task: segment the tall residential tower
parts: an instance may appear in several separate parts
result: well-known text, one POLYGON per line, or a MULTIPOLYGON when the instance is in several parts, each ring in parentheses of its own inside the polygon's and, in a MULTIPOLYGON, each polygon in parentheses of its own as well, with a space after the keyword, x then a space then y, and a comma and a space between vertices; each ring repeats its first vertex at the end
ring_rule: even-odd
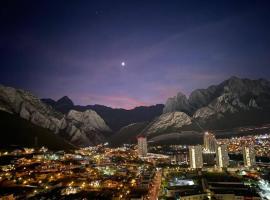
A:
POLYGON ((214 134, 207 132, 205 132, 204 137, 204 151, 208 153, 215 153, 216 151, 217 142, 214 134))
POLYGON ((247 167, 251 167, 255 165, 256 164, 255 155, 255 151, 253 145, 249 145, 247 146, 243 146, 243 154, 244 166, 247 167))
POLYGON ((203 166, 203 162, 202 149, 201 145, 198 145, 194 146, 189 146, 189 150, 190 164, 190 168, 196 169, 197 168, 202 168, 203 166))
POLYGON ((222 145, 218 145, 216 151, 216 163, 219 168, 221 168, 228 167, 229 163, 229 158, 228 154, 227 145, 223 144, 222 145))
POLYGON ((138 142, 138 155, 142 157, 148 156, 147 155, 147 138, 142 136, 140 136, 137 138, 138 142))

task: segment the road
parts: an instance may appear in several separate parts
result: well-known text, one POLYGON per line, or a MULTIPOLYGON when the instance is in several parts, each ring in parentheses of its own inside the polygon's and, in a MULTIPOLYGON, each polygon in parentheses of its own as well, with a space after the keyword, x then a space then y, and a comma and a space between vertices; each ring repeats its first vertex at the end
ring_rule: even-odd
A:
POLYGON ((149 192, 147 196, 147 199, 152 200, 157 200, 158 198, 160 188, 161 184, 162 172, 161 170, 158 170, 155 175, 154 180, 153 179, 151 190, 150 188, 149 192))

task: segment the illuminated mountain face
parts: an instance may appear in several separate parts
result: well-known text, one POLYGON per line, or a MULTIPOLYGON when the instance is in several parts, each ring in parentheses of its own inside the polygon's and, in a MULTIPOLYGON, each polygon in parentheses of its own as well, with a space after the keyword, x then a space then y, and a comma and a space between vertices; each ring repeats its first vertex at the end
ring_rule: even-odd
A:
POLYGON ((109 132, 111 131, 104 121, 96 112, 91 110, 87 110, 83 112, 75 111, 71 111, 66 115, 63 114, 56 111, 49 106, 43 103, 36 97, 29 92, 9 87, 5 87, 0 85, 0 108, 1 110, 9 113, 18 115, 22 118, 28 120, 32 123, 36 125, 50 130, 53 132, 62 136, 66 139, 74 144, 81 146, 87 146, 102 142, 105 139, 103 133, 109 132))

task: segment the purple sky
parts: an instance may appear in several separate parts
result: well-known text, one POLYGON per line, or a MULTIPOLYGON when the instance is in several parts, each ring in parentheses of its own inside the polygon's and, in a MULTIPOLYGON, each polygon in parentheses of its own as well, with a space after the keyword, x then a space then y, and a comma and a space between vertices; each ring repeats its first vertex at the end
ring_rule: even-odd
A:
POLYGON ((262 78, 270 79, 270 5, 269 1, 203 1, 124 1, 108 1, 59 1, 45 1, 41 2, 33 1, 9 1, 0 7, 2 30, 0 34, 0 58, 1 66, 0 83, 28 90, 40 97, 57 99, 65 95, 69 96, 77 105, 98 104, 129 109, 137 106, 164 103, 168 97, 173 96, 179 91, 188 95, 194 89, 207 87, 211 84, 217 84, 234 75, 251 79, 262 78), (126 62, 125 67, 121 66, 121 62, 126 62))

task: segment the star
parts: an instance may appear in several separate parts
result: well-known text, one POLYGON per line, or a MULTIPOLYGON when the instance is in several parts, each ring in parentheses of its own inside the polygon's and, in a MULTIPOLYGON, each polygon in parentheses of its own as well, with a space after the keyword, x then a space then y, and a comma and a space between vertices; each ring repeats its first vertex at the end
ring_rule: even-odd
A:
POLYGON ((124 61, 122 63, 121 61, 121 66, 124 67, 126 66, 124 65, 126 65, 124 61))

